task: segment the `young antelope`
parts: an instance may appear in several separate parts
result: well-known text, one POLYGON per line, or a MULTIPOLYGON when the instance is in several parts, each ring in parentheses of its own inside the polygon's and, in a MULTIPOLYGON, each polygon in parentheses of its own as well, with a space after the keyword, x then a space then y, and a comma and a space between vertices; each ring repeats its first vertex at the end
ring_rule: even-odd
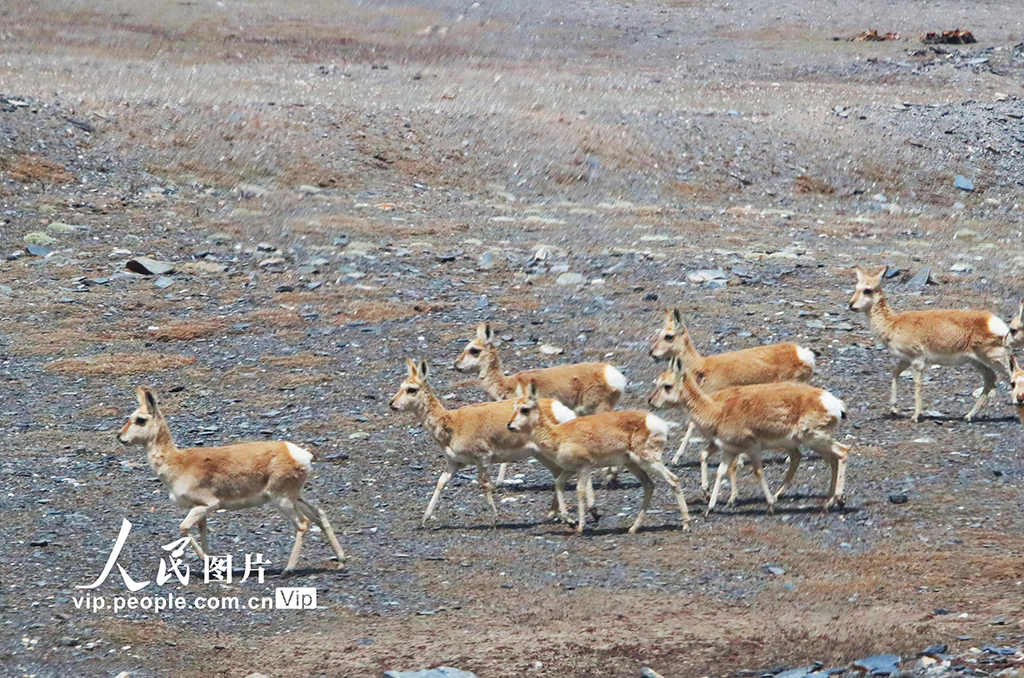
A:
POLYGON ((887 266, 872 274, 858 268, 856 289, 849 303, 850 310, 861 311, 868 316, 873 333, 899 360, 892 372, 891 393, 891 411, 897 416, 897 378, 909 368, 913 371, 915 404, 912 421, 919 421, 921 410, 921 385, 925 368, 931 365, 957 366, 971 363, 981 374, 984 381, 982 392, 964 419, 970 421, 982 407, 1000 375, 1007 376, 1007 360, 1009 351, 1006 345, 1010 330, 1004 321, 990 312, 982 310, 938 310, 895 312, 888 306, 882 287, 887 266))
MULTIPOLYGON (((771 513, 777 498, 790 486, 801 459, 800 447, 809 447, 827 461, 832 472, 829 496, 824 505, 825 512, 834 504, 842 504, 849 447, 835 442, 832 435, 839 421, 845 417, 845 404, 827 391, 804 384, 791 382, 733 387, 709 395, 702 390, 693 374, 676 358, 671 370, 662 374, 649 398, 649 403, 655 407, 680 407, 687 412, 696 426, 723 454, 706 513, 714 508, 726 470, 742 454, 746 454, 760 483, 771 513), (761 453, 765 449, 783 449, 789 454, 789 468, 779 490, 773 496, 763 475, 761 453)), ((730 505, 736 499, 734 490, 730 505)))
POLYGON ((220 447, 179 449, 175 446, 167 423, 159 408, 156 397, 149 388, 139 387, 137 391, 139 405, 119 432, 118 441, 125 445, 141 445, 146 447, 149 464, 169 491, 171 499, 190 510, 180 526, 181 536, 188 537, 199 558, 204 559, 207 553, 207 516, 212 511, 244 509, 270 502, 295 525, 295 541, 284 574, 295 568, 310 521, 318 525, 337 557, 340 569, 344 562, 344 553, 324 512, 303 499, 301 491, 311 469, 313 454, 289 442, 276 441, 243 443, 220 447), (198 525, 201 543, 197 543, 190 531, 193 525, 198 525))
POLYGON ((653 495, 652 475, 659 476, 671 486, 679 507, 683 522, 683 529, 688 529, 689 516, 685 498, 677 478, 661 461, 668 425, 654 414, 638 411, 614 411, 581 417, 561 424, 540 405, 538 387, 532 382, 522 395, 513 402, 513 413, 507 424, 508 430, 529 434, 540 449, 540 454, 563 470, 556 480, 556 495, 559 511, 567 525, 569 518, 564 498, 564 484, 576 472, 579 507, 577 533, 583 532, 586 510, 593 507, 594 499, 591 483, 591 473, 595 468, 625 467, 637 477, 644 489, 642 507, 628 533, 635 533, 640 527, 653 495))

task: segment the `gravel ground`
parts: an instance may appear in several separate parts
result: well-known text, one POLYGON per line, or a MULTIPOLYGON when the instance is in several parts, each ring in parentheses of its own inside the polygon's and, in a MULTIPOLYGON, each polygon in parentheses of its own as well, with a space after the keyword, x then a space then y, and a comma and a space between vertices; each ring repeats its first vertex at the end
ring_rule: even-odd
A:
MULTIPOLYGON (((922 423, 887 416, 890 356, 873 341, 864 318, 846 311, 856 265, 890 264, 887 292, 895 308, 984 307, 1009 320, 1024 289, 1021 196, 1024 179, 1024 28, 1012 3, 833 3, 601 2, 544 6, 500 1, 452 7, 447 3, 183 3, 157 8, 132 0, 79 4, 16 2, 5 5, 0 57, 0 354, 5 390, 0 412, 4 522, 0 529, 0 674, 17 675, 378 676, 385 670, 448 664, 491 676, 623 676, 649 666, 666 676, 733 675, 751 667, 837 665, 877 652, 911 656, 926 645, 1021 645, 1022 435, 1004 385, 977 422, 962 422, 980 380, 971 370, 930 370, 922 423), (658 368, 646 354, 665 307, 680 307, 699 347, 710 352, 792 340, 819 353, 819 383, 846 401, 851 415, 839 438, 852 446, 845 511, 820 514, 829 474, 821 459, 805 460, 794 488, 770 517, 749 472, 741 474, 740 505, 702 518, 695 445, 677 469, 696 518, 686 534, 663 487, 642 533, 626 535, 641 494, 632 478, 597 493, 605 518, 582 537, 544 521, 551 476, 536 464, 513 465, 494 530, 473 473, 453 479, 428 530, 417 526, 443 462, 438 447, 411 417, 387 409, 410 357, 426 357, 447 408, 482 401, 484 392, 451 365, 480 319, 494 322, 508 370, 591 359, 612 361, 630 380, 622 406, 642 408, 658 368), (278 585, 317 587, 316 611, 83 611, 72 601, 103 567, 123 517, 134 525, 120 560, 136 579, 150 579, 184 512, 170 504, 140 450, 118 447, 113 436, 135 406, 134 385, 156 389, 179 446, 284 438, 310 448, 318 457, 307 494, 328 512, 350 560, 339 572, 318 533, 310 536, 296 577, 277 577, 291 540, 286 523, 266 507, 211 518, 214 552, 263 553, 273 564, 266 582, 151 587, 188 596, 270 596, 278 585), (977 45, 924 47, 918 34, 960 27, 975 31, 977 45), (175 264, 164 279, 126 271, 127 260, 143 255, 175 264), (897 43, 846 42, 869 27, 903 34, 897 43), (694 282, 689 274, 720 268, 727 284, 694 282), (906 284, 922 267, 931 267, 933 285, 906 284), (583 276, 580 284, 555 283, 566 271, 583 276), (953 187, 958 174, 974 183, 972 192, 953 187)), ((116 570, 97 594, 126 595, 116 570)), ((773 486, 782 479, 784 460, 773 456, 766 471, 773 486)), ((906 413, 913 402, 909 373, 900 392, 906 413)))

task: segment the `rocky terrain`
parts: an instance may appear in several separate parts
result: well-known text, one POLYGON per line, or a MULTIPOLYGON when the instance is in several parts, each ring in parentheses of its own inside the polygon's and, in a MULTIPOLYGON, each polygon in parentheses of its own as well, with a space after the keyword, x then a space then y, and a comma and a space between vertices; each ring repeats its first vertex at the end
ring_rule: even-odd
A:
MULTIPOLYGON (((43 676, 381 676, 384 671, 453 665, 481 676, 626 676, 648 669, 664 676, 728 676, 852 667, 858 658, 893 653, 904 671, 990 675, 1018 668, 1022 643, 1023 434, 1003 385, 978 422, 962 422, 980 378, 970 369, 929 370, 922 423, 888 416, 890 356, 872 339, 865 318, 846 310, 857 265, 890 265, 886 290, 895 308, 984 307, 1009 320, 1023 294, 1024 26, 1013 2, 866 3, 669 1, 566 3, 321 2, 43 3, 14 0, 0 10, 0 263, 1 457, 0 674, 43 676), (680 307, 700 349, 710 352, 791 340, 817 351, 821 384, 846 401, 850 417, 839 438, 852 446, 845 511, 820 513, 829 475, 822 460, 810 458, 772 516, 749 473, 740 474, 741 503, 703 518, 695 444, 677 469, 696 518, 684 533, 664 487, 641 534, 625 534, 641 498, 634 479, 597 492, 604 518, 581 537, 545 521, 551 476, 536 464, 511 466, 495 530, 473 473, 452 480, 427 530, 418 523, 443 464, 439 448, 411 416, 387 410, 410 356, 431 360, 434 386, 449 408, 483 400, 481 387, 451 366, 479 320, 494 322, 508 370, 593 359, 614 362, 630 380, 623 407, 642 407, 659 368, 646 354, 666 307, 680 307), (273 596, 276 586, 316 587, 317 610, 86 612, 72 601, 103 568, 123 517, 134 524, 119 561, 137 579, 152 579, 181 518, 138 450, 114 442, 143 382, 157 390, 179 446, 284 438, 310 448, 318 457, 307 495, 327 510, 349 558, 340 572, 320 534, 309 535, 297 576, 277 577, 291 542, 290 526, 269 508, 217 515, 209 521, 214 552, 263 554, 272 562, 265 583, 203 584, 196 559, 190 585, 147 588, 193 596, 273 596), (919 33, 970 28, 977 45, 922 45, 919 33), (849 42, 867 29, 900 33, 897 41, 849 42), (920 648, 946 643, 919 661, 920 648)), ((127 595, 116 568, 96 594, 127 595)), ((909 373, 899 393, 904 413, 913 405, 909 373)), ((771 458, 768 482, 780 482, 785 461, 771 458)))

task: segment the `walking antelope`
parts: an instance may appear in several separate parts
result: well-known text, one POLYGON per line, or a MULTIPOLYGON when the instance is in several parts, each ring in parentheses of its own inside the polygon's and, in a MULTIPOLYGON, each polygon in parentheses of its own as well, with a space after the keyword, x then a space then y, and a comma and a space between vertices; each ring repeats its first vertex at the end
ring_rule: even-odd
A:
MULTIPOLYGON (((413 412, 442 448, 448 465, 439 478, 422 520, 423 527, 432 514, 441 493, 453 475, 466 466, 473 465, 478 469, 478 479, 492 512, 492 523, 496 521, 497 511, 489 478, 489 466, 494 463, 520 461, 535 457, 558 478, 562 469, 540 455, 537 445, 533 444, 527 434, 508 430, 507 423, 512 413, 512 401, 507 400, 471 405, 452 410, 446 410, 427 382, 428 372, 427 363, 422 360, 417 364, 407 359, 408 375, 389 403, 392 410, 413 412)), ((558 421, 567 421, 575 417, 573 412, 556 400, 544 399, 539 406, 550 416, 558 421)), ((558 499, 553 498, 549 519, 554 517, 558 499)))
MULTIPOLYGON (((692 371, 698 383, 707 394, 729 387, 789 381, 808 382, 813 377, 816 365, 815 356, 811 350, 792 343, 772 344, 705 356, 698 353, 684 324, 679 309, 666 310, 664 325, 651 347, 650 354, 655 360, 668 359, 678 355, 685 368, 692 371)), ((705 446, 700 458, 701 480, 702 488, 706 495, 709 489, 708 468, 709 446, 705 446)), ((691 420, 681 444, 672 460, 673 465, 681 458, 694 430, 694 424, 691 420)), ((731 469, 732 484, 735 488, 735 469, 731 469)))
POLYGON ((628 533, 635 533, 640 527, 653 495, 652 475, 659 476, 671 486, 680 510, 684 529, 688 529, 689 515, 684 495, 677 478, 664 464, 661 458, 667 435, 667 424, 653 414, 635 410, 615 411, 580 417, 560 424, 543 406, 537 385, 532 381, 522 394, 513 401, 512 415, 507 424, 509 430, 529 434, 540 449, 540 454, 563 470, 555 481, 559 513, 568 525, 569 518, 564 498, 564 484, 574 473, 578 473, 577 492, 579 507, 577 533, 583 532, 586 510, 595 506, 590 474, 594 468, 625 467, 639 479, 644 491, 642 506, 628 533))
MULTIPOLYGON (((493 332, 489 322, 478 323, 475 337, 459 355, 453 367, 460 372, 477 371, 487 393, 494 401, 512 398, 518 386, 524 388, 531 382, 536 383, 540 397, 555 399, 572 410, 578 415, 588 415, 613 410, 626 386, 626 379, 613 365, 605 363, 581 363, 555 366, 548 368, 527 370, 506 376, 501 367, 498 350, 493 341, 493 332)), ((503 483, 506 469, 504 464, 500 467, 497 482, 503 483)))
POLYGON ((119 432, 118 439, 123 445, 142 445, 146 447, 149 464, 169 491, 171 499, 190 510, 180 526, 181 536, 188 537, 199 558, 204 559, 207 552, 207 516, 211 511, 244 509, 270 502, 296 527, 295 543, 283 573, 295 569, 310 520, 319 526, 337 557, 340 569, 344 562, 344 553, 323 511, 303 500, 301 491, 311 469, 313 454, 289 442, 273 441, 243 443, 220 447, 179 449, 175 446, 167 423, 159 408, 155 395, 149 388, 139 387, 137 391, 139 405, 119 432), (201 545, 189 532, 194 525, 198 525, 201 545))
POLYGON ((1024 371, 1014 356, 1010 356, 1011 380, 1011 390, 1012 388, 1011 400, 1016 409, 1019 418, 1022 424, 1024 424, 1024 371))
MULTIPOLYGON (((679 407, 686 410, 694 424, 723 454, 706 512, 714 508, 726 470, 742 454, 746 454, 760 483, 771 513, 777 499, 791 483, 802 457, 800 447, 809 447, 826 460, 832 471, 829 496, 824 505, 826 511, 834 504, 842 504, 849 447, 833 441, 832 435, 839 421, 845 417, 845 404, 825 390, 800 383, 790 382, 741 386, 721 390, 709 395, 703 391, 692 371, 686 370, 680 358, 674 358, 671 370, 662 374, 649 398, 649 403, 655 407, 679 407), (773 496, 763 475, 761 453, 765 449, 785 449, 789 455, 789 467, 780 489, 773 496)), ((728 504, 733 504, 736 494, 734 490, 728 504)))
POLYGON ((899 360, 892 372, 891 399, 892 414, 899 414, 896 405, 898 376, 909 368, 913 371, 915 403, 912 421, 918 422, 921 411, 921 386, 924 368, 930 365, 956 365, 972 364, 982 375, 984 382, 981 393, 965 418, 970 421, 982 407, 1000 374, 1007 375, 1006 363, 1009 352, 1006 346, 1011 331, 1005 322, 990 312, 981 310, 941 310, 894 312, 887 302, 881 287, 887 266, 873 274, 858 268, 856 289, 849 303, 849 309, 867 314, 874 334, 899 360))

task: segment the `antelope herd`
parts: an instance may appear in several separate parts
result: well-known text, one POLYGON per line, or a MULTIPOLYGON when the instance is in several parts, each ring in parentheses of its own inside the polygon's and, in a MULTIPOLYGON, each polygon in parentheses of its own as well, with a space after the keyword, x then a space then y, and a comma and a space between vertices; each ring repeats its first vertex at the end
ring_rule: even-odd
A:
MULTIPOLYGON (((679 477, 662 461, 670 425, 649 411, 615 409, 628 385, 624 376, 610 363, 580 363, 504 374, 490 323, 479 323, 472 339, 454 363, 455 370, 476 373, 491 401, 448 410, 430 386, 428 362, 407 360, 407 375, 389 404, 392 410, 412 413, 443 451, 446 462, 420 523, 425 527, 451 477, 465 467, 475 467, 494 525, 498 516, 490 477, 492 465, 499 464, 498 485, 503 482, 506 464, 534 459, 551 472, 555 487, 548 519, 559 518, 582 533, 588 514, 598 520, 592 472, 625 468, 639 479, 644 497, 629 532, 637 532, 651 503, 655 479, 666 482, 676 498, 684 531, 691 521, 679 477), (565 483, 575 475, 579 511, 573 521, 564 498, 565 483)), ((653 408, 679 408, 690 422, 671 464, 678 463, 695 431, 701 435, 700 482, 708 501, 705 516, 716 506, 725 474, 730 473, 730 507, 737 499, 737 468, 747 460, 765 496, 768 514, 792 482, 806 449, 825 459, 832 473, 824 510, 843 505, 849 447, 834 440, 837 428, 848 412, 845 403, 829 391, 810 385, 816 369, 815 353, 805 347, 784 343, 702 356, 694 345, 679 310, 668 310, 650 349, 650 357, 669 362, 646 401, 653 408), (773 493, 763 473, 761 454, 767 449, 787 452, 790 464, 779 488, 773 493), (707 459, 714 453, 722 455, 712 488, 708 475, 707 459)), ((177 449, 151 389, 138 388, 139 405, 117 436, 122 444, 146 446, 149 463, 176 502, 190 510, 179 528, 201 558, 207 550, 207 517, 212 511, 242 509, 270 502, 293 523, 297 535, 285 572, 295 568, 310 521, 318 526, 343 566, 344 553, 323 511, 304 501, 300 493, 312 466, 313 454, 289 442, 255 442, 216 448, 177 449), (190 535, 193 525, 199 528, 200 541, 190 535)), ((849 310, 864 312, 877 339, 896 356, 891 385, 891 411, 897 415, 897 378, 909 368, 914 374, 914 423, 921 417, 921 386, 927 366, 973 364, 984 380, 966 420, 976 417, 1000 377, 1009 380, 1012 402, 1024 424, 1024 371, 1010 351, 1024 345, 1024 299, 1010 325, 986 310, 892 311, 881 288, 888 268, 871 272, 858 268, 849 310)))

